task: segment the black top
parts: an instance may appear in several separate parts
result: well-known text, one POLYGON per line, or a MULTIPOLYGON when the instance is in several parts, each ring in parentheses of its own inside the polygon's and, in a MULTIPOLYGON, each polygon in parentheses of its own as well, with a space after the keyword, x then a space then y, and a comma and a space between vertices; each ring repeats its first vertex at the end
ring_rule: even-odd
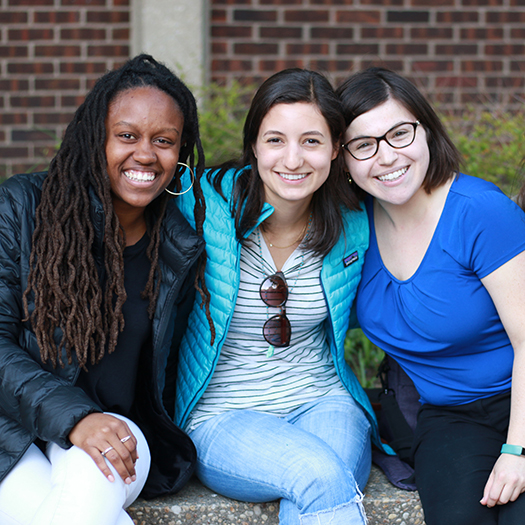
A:
MULTIPOLYGON (((42 362, 40 349, 30 322, 24 320, 22 294, 29 275, 32 238, 35 228, 35 217, 46 173, 12 176, 0 186, 0 376, 10 381, 0 380, 0 481, 11 471, 37 437, 41 442, 53 442, 66 449, 72 446, 69 437, 72 428, 87 415, 102 410, 82 389, 75 386, 79 371, 76 360, 68 361, 62 348, 64 366, 53 366, 52 361, 42 362)), ((196 450, 190 438, 175 425, 163 406, 162 395, 169 385, 173 399, 175 394, 175 374, 166 375, 166 364, 171 356, 175 356, 194 301, 194 280, 199 258, 204 248, 204 240, 198 236, 180 212, 175 199, 167 202, 159 232, 159 268, 163 278, 158 280, 159 294, 152 323, 151 343, 146 343, 144 365, 139 364, 135 400, 132 412, 150 447, 152 461, 149 476, 141 495, 150 498, 179 491, 193 473, 196 462, 196 450)), ((106 218, 102 204, 91 187, 89 211, 94 233, 92 250, 97 271, 104 274, 104 239, 106 218)), ((151 203, 152 225, 157 220, 160 202, 151 203)), ((34 294, 28 294, 29 313, 35 309, 34 294)))
POLYGON ((151 350, 150 340, 151 336, 152 323, 148 316, 149 299, 142 299, 140 295, 146 285, 151 265, 146 253, 150 239, 146 233, 136 244, 124 248, 124 281, 127 297, 122 309, 125 323, 124 331, 120 333, 115 350, 110 354, 105 354, 99 363, 95 365, 86 364, 88 371, 81 370, 76 386, 82 388, 91 399, 98 404, 103 411, 116 413, 129 417, 135 395, 136 382, 141 352, 151 350))

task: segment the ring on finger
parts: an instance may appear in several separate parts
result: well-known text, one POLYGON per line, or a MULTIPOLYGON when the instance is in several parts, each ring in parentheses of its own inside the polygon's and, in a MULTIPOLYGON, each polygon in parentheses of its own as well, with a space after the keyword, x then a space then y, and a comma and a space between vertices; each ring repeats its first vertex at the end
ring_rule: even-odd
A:
POLYGON ((126 443, 127 441, 131 439, 131 437, 133 436, 129 435, 125 437, 120 440, 122 443, 126 443))
POLYGON ((104 457, 106 457, 106 454, 115 448, 113 446, 109 446, 109 447, 105 449, 105 450, 101 452, 101 455, 104 457))

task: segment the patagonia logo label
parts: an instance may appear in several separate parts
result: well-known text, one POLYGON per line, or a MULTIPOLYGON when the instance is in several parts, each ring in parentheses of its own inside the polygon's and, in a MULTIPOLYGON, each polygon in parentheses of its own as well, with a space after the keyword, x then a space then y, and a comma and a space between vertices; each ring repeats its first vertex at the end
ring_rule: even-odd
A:
POLYGON ((352 264, 356 262, 359 259, 358 252, 356 251, 354 252, 343 259, 344 266, 347 267, 352 264))

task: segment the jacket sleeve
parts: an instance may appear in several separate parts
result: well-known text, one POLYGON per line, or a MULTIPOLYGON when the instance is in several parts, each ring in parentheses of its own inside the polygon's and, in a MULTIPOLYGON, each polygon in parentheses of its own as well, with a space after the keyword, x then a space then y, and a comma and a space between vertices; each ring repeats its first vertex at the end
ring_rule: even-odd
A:
POLYGON ((0 413, 17 422, 34 436, 46 441, 53 441, 65 448, 71 446, 68 436, 74 425, 89 413, 100 410, 82 390, 71 385, 73 370, 60 369, 54 370, 48 365, 41 365, 35 334, 31 331, 29 321, 23 321, 24 315, 22 297, 26 284, 34 216, 34 196, 29 188, 11 181, 0 188, 0 413))
POLYGON ((174 413, 176 390, 176 379, 178 364, 179 347, 187 325, 189 315, 193 307, 196 293, 194 283, 197 267, 199 263, 197 260, 188 274, 181 288, 176 306, 175 326, 165 372, 165 385, 162 393, 163 399, 163 403, 170 417, 174 418, 174 413))

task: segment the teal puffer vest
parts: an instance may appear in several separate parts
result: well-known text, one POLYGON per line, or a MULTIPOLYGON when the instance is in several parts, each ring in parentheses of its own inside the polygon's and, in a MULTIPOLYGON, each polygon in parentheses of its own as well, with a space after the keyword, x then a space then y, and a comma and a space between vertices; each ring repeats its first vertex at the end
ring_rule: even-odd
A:
MULTIPOLYGON (((202 185, 206 203, 206 220, 204 226, 204 235, 207 250, 206 281, 211 296, 210 309, 216 332, 214 344, 210 344, 211 337, 209 324, 199 296, 189 317, 188 326, 180 347, 175 408, 175 423, 183 429, 191 411, 204 392, 212 376, 223 344, 226 338, 236 302, 240 276, 240 243, 236 240, 234 220, 231 215, 230 206, 214 189, 204 176, 202 185)), ((326 327, 330 346, 337 373, 343 385, 363 409, 372 425, 374 442, 381 447, 376 420, 367 396, 344 358, 344 342, 349 325, 351 308, 355 297, 361 274, 361 270, 369 240, 369 227, 365 210, 344 212, 344 230, 338 242, 324 259, 321 274, 321 282, 327 301, 329 314, 326 327)), ((190 191, 178 200, 178 207, 192 225, 194 201, 193 195, 190 191)), ((231 195, 236 171, 231 169, 225 176, 222 183, 225 196, 231 195)), ((265 203, 258 225, 273 213, 273 208, 265 203)))

